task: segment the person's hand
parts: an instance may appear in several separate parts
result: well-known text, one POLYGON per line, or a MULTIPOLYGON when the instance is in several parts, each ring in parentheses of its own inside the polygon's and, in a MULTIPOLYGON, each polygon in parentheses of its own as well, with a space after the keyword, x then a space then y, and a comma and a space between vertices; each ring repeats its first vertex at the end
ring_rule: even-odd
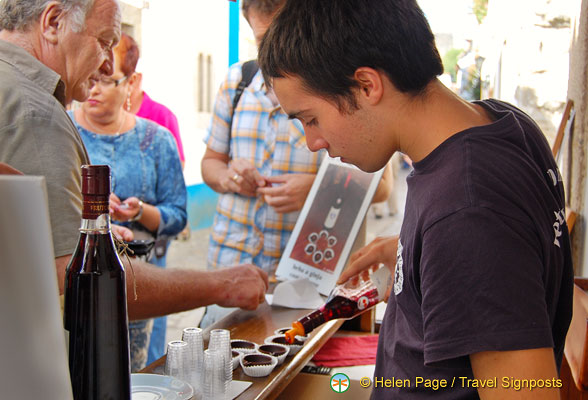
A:
POLYGON ((134 233, 129 229, 120 225, 112 224, 111 227, 112 234, 119 240, 126 241, 128 242, 133 240, 134 238, 134 233))
POLYGON ((140 200, 136 197, 129 197, 123 202, 113 193, 111 193, 109 204, 109 209, 111 216, 113 220, 125 222, 135 217, 139 212, 141 208, 141 204, 140 200))
POLYGON ((338 284, 343 283, 351 277, 356 274, 371 267, 377 268, 381 262, 390 269, 393 275, 395 269, 398 241, 398 236, 391 237, 378 237, 364 247, 352 254, 349 259, 348 267, 343 271, 338 280, 338 284))
POLYGON ((316 174, 285 174, 283 175, 265 177, 265 180, 269 185, 257 189, 257 192, 263 195, 267 204, 274 208, 277 213, 286 213, 301 210, 315 178, 316 174))
POLYGON ((256 196, 256 190, 259 186, 263 186, 267 183, 252 163, 244 159, 234 159, 227 168, 225 175, 221 179, 219 183, 224 190, 228 192, 234 192, 243 195, 252 197, 256 196))
POLYGON ((24 175, 22 172, 5 163, 0 162, 0 175, 24 175))
POLYGON ((114 215, 115 209, 116 207, 121 205, 122 203, 121 201, 116 194, 112 193, 111 192, 109 199, 109 213, 114 220, 114 215))
POLYGON ((219 279, 222 290, 220 297, 217 302, 218 305, 224 307, 238 307, 248 310, 255 310, 259 305, 265 301, 265 294, 268 288, 268 277, 267 273, 257 267, 250 264, 244 264, 234 267, 217 269, 213 273, 217 279, 219 279))

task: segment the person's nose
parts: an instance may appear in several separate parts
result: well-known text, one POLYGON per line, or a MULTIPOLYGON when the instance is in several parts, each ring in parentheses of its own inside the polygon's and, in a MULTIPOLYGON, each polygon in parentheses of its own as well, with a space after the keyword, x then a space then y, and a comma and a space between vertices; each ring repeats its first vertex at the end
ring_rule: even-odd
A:
POLYGON ((315 129, 306 127, 304 130, 305 132, 307 146, 311 152, 315 152, 320 150, 324 148, 328 148, 329 146, 328 142, 320 136, 319 132, 315 129))
POLYGON ((90 89, 90 97, 92 97, 100 93, 100 85, 98 80, 90 89))
POLYGON ((114 71, 114 59, 113 50, 109 48, 106 52, 106 55, 105 59, 101 65, 99 70, 103 75, 110 76, 114 71))

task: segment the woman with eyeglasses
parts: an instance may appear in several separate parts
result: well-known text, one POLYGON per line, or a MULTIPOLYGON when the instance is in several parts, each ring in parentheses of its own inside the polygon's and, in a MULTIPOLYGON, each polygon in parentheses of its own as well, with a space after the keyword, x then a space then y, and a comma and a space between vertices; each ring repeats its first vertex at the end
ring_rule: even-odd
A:
MULTIPOLYGON (((187 221, 186 203, 187 194, 177 148, 172 135, 167 129, 149 120, 137 117, 129 112, 132 87, 136 80, 135 70, 139 55, 137 44, 131 37, 123 33, 120 42, 114 49, 114 71, 112 76, 103 76, 96 82, 91 90, 89 99, 74 111, 69 111, 86 147, 92 164, 110 164, 112 176, 112 193, 110 203, 110 214, 114 222, 131 228, 135 234, 136 239, 173 237, 182 231, 187 221)), ((130 328, 131 356, 132 371, 136 371, 145 367, 153 320, 131 321, 130 328)), ((165 267, 164 259, 153 257, 150 261, 159 266, 165 267)), ((137 287, 137 295, 141 297, 141 291, 148 288, 137 287)))

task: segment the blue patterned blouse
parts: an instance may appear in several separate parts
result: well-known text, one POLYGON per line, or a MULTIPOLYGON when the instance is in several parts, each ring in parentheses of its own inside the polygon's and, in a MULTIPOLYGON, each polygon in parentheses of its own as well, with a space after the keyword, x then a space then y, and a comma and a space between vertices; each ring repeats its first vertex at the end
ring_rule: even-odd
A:
MULTIPOLYGON (((136 126, 129 131, 116 135, 103 135, 90 132, 78 124, 70 110, 69 114, 79 132, 86 147, 92 164, 110 164, 112 177, 112 191, 122 200, 134 196, 147 203, 156 206, 160 212, 161 218, 157 236, 173 236, 182 231, 187 221, 187 193, 177 149, 172 135, 167 129, 145 119, 136 116, 136 126)), ((120 223, 133 229, 146 230, 140 223, 120 223)))

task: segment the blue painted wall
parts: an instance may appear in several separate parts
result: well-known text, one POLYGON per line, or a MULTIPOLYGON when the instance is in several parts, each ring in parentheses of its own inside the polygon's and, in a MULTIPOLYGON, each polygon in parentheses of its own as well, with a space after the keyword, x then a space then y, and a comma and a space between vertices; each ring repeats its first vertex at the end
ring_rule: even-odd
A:
POLYGON ((201 229, 210 227, 213 222, 213 218, 218 198, 218 194, 211 189, 205 183, 188 186, 187 188, 188 196, 188 219, 190 227, 193 230, 201 229))
POLYGON ((229 66, 239 61, 239 15, 240 1, 238 0, 234 2, 229 2, 229 53, 228 60, 229 66))

